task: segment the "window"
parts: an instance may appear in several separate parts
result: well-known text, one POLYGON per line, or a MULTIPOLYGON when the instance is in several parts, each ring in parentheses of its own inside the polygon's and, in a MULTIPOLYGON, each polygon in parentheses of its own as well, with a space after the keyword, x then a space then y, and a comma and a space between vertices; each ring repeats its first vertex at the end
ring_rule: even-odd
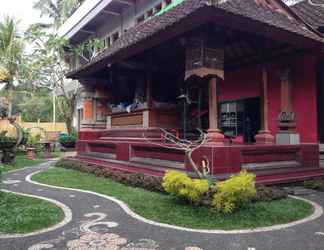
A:
POLYGON ((110 47, 111 43, 111 39, 110 36, 107 36, 105 40, 106 40, 106 48, 110 47))
POLYGON ((162 3, 160 3, 154 7, 154 13, 157 13, 162 10, 162 3))
POLYGON ((142 15, 138 17, 137 20, 137 24, 144 22, 145 18, 145 15, 142 15))
POLYGON ((112 42, 115 42, 119 37, 119 32, 115 32, 112 36, 112 42))
POLYGON ((260 123, 261 119, 260 106, 260 98, 256 97, 257 98, 250 98, 238 100, 221 102, 220 105, 220 126, 223 132, 228 135, 234 136, 238 136, 242 135, 245 142, 249 143, 254 142, 254 137, 260 129, 261 125, 260 123))
POLYGON ((103 47, 100 49, 102 50, 106 48, 107 48, 106 39, 107 38, 105 38, 101 39, 101 40, 103 47))

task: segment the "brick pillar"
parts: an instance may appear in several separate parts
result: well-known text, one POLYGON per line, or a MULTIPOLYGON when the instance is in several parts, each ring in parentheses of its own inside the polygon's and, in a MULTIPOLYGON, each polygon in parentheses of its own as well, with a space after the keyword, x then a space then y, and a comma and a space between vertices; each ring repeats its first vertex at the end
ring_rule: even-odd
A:
POLYGON ((221 132, 218 127, 218 101, 217 86, 220 79, 216 77, 213 77, 209 79, 209 120, 208 139, 208 143, 217 144, 223 144, 224 140, 224 136, 221 132))
POLYGON ((283 145, 300 144, 300 135, 296 131, 296 124, 295 113, 293 112, 292 101, 292 69, 288 67, 283 69, 280 73, 281 87, 281 111, 278 117, 278 132, 276 136, 276 143, 283 145))
POLYGON ((84 128, 90 126, 88 125, 93 125, 94 121, 95 123, 94 117, 95 119, 94 114, 95 113, 94 106, 95 102, 94 101, 94 92, 89 91, 85 91, 84 93, 83 91, 83 116, 82 127, 84 128))
POLYGON ((268 125, 268 71, 265 65, 262 68, 262 80, 260 88, 261 117, 261 129, 255 137, 256 143, 259 144, 270 144, 274 143, 274 137, 269 130, 268 125))

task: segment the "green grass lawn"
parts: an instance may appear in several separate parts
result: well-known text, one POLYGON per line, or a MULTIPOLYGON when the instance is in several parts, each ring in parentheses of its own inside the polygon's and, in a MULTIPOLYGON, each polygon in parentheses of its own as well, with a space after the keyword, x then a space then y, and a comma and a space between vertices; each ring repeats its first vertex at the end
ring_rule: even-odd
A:
POLYGON ((51 226, 60 222, 63 218, 63 211, 52 203, 38 199, 33 198, 29 197, 20 196, 13 194, 0 192, 0 233, 10 234, 19 233, 27 233, 50 227, 51 226))
POLYGON ((88 190, 114 197, 127 203, 132 210, 144 217, 159 222, 180 226, 202 229, 223 229, 227 230, 260 227, 286 223, 303 218, 313 212, 313 207, 309 204, 299 200, 291 199, 280 200, 269 202, 260 202, 251 204, 231 215, 225 215, 206 207, 194 207, 183 204, 176 203, 174 199, 170 196, 158 193, 151 192, 138 188, 129 187, 111 180, 73 170, 58 168, 54 168, 38 174, 33 177, 35 181, 52 185, 88 190))
POLYGON ((1 164, 0 169, 2 172, 6 172, 30 166, 45 162, 47 160, 38 157, 37 159, 33 160, 28 160, 26 155, 24 154, 18 154, 16 157, 15 163, 14 164, 6 165, 2 165, 1 164))
MULTIPOLYGON (((19 169, 30 166, 36 165, 47 161, 43 157, 43 153, 39 153, 37 154, 37 158, 34 160, 28 160, 27 157, 26 153, 18 152, 20 153, 17 153, 16 159, 14 164, 6 165, 0 165, 0 169, 3 173, 6 172, 13 170, 19 169)), ((51 153, 54 159, 55 158, 59 157, 63 154, 61 153, 63 152, 57 151, 51 153)))

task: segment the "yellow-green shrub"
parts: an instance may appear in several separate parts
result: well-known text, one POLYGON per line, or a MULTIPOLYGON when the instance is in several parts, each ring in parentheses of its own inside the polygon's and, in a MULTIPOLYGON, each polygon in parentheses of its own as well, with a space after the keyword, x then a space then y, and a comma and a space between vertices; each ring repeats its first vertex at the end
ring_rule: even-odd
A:
POLYGON ((192 179, 185 174, 177 171, 167 171, 163 179, 163 186, 166 192, 167 192, 180 198, 182 198, 192 203, 198 203, 202 201, 204 195, 208 192, 209 189, 208 180, 192 179))
POLYGON ((213 197, 212 205, 219 211, 226 213, 232 213, 236 209, 248 202, 256 195, 255 179, 255 175, 247 173, 246 171, 242 171, 239 175, 233 176, 227 180, 220 182, 216 184, 215 193, 213 197))

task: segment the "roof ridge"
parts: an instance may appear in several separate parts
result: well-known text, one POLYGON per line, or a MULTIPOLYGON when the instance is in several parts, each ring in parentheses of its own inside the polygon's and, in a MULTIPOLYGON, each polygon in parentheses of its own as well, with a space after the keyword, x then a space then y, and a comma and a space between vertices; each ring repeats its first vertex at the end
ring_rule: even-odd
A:
POLYGON ((317 35, 322 38, 324 38, 323 34, 319 32, 311 25, 305 20, 294 10, 289 6, 281 0, 272 0, 275 1, 277 3, 289 13, 293 18, 299 22, 300 22, 306 26, 309 30, 317 35))

